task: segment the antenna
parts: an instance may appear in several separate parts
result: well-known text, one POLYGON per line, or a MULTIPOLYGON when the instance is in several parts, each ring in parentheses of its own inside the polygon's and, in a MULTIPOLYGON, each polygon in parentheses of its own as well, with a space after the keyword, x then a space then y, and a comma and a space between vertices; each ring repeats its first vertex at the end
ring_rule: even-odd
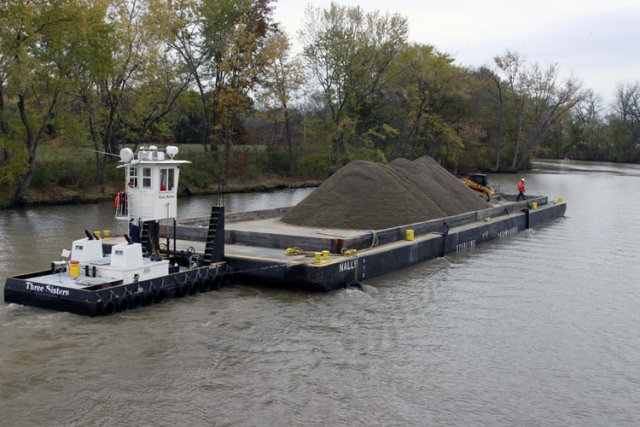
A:
POLYGON ((85 151, 93 152, 95 153, 102 154, 114 157, 119 157, 118 155, 101 151, 87 148, 81 148, 85 151))

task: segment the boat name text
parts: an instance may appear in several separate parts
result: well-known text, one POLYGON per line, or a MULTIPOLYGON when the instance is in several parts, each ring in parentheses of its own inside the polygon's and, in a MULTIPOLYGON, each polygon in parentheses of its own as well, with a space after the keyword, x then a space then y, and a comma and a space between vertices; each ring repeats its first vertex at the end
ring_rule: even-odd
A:
POLYGON ((68 290, 64 290, 54 286, 48 285, 38 285, 31 282, 26 282, 26 288, 28 291, 47 292, 54 295, 63 296, 69 296, 70 292, 68 290))
POLYGON ((339 265, 339 271, 340 273, 356 269, 357 265, 357 259, 347 261, 343 262, 339 265))

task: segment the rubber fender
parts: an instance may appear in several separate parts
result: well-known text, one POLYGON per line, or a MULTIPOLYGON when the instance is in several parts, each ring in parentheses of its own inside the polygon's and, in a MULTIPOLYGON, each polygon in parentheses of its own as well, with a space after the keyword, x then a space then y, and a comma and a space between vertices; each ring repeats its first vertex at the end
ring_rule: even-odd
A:
POLYGON ((205 285, 208 291, 214 290, 215 282, 215 276, 209 276, 205 281, 205 285))
POLYGON ((131 297, 130 306, 131 309, 135 309, 143 305, 143 295, 140 293, 136 293, 131 297))
POLYGON ((101 315, 108 316, 114 314, 116 311, 116 305, 114 301, 113 300, 109 300, 98 304, 98 311, 101 315))
POLYGON ((227 273, 222 275, 221 286, 229 286, 231 283, 231 274, 227 273))
POLYGON ((185 297, 189 295, 190 288, 188 283, 182 283, 184 284, 179 284, 177 288, 176 289, 176 296, 179 297, 185 297))
POLYGON ((220 275, 216 275, 212 280, 211 289, 214 290, 218 290, 222 287, 223 283, 222 276, 220 275))
POLYGON ((167 291, 164 289, 159 289, 158 291, 154 293, 154 298, 153 296, 154 303, 159 304, 164 302, 167 298, 167 291))
POLYGON ((195 295, 199 290, 199 280, 198 280, 191 283, 189 289, 189 294, 191 295, 195 295))
POLYGON ((123 312, 129 309, 130 305, 130 303, 129 298, 125 296, 120 299, 117 305, 118 305, 118 311, 123 312))
POLYGON ((144 294, 143 299, 143 303, 141 303, 145 306, 151 305, 154 301, 154 295, 152 292, 148 292, 144 294))

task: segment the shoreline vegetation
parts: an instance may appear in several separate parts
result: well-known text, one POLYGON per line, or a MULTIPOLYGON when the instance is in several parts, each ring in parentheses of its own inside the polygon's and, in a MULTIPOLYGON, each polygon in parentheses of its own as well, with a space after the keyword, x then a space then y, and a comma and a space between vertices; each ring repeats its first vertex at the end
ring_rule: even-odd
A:
MULTIPOLYGON (((96 169, 92 159, 93 154, 90 150, 72 149, 51 144, 43 147, 34 178, 24 197, 24 202, 20 207, 12 204, 12 193, 8 187, 0 188, 0 210, 27 207, 99 203, 113 200, 117 192, 124 190, 124 176, 115 159, 110 160, 104 189, 97 185, 86 185, 95 181, 96 169)), ((306 188, 320 185, 330 173, 316 169, 297 174, 279 173, 274 170, 273 157, 254 147, 234 150, 235 173, 228 176, 225 186, 219 184, 221 175, 211 155, 202 152, 202 147, 195 145, 180 146, 179 158, 193 162, 181 170, 179 197, 248 192, 266 192, 290 188, 306 188)))
MULTIPOLYGON (((225 185, 220 184, 222 175, 217 163, 210 153, 205 153, 199 144, 185 144, 180 147, 179 158, 192 162, 182 169, 178 197, 185 197, 220 194, 254 192, 267 192, 284 189, 316 187, 332 176, 337 170, 326 157, 310 155, 299 158, 294 171, 290 173, 287 164, 287 154, 262 146, 235 146, 231 156, 234 173, 229 174, 225 185)), ((7 210, 33 207, 101 203, 113 200, 117 192, 124 190, 124 178, 115 158, 109 158, 104 188, 94 184, 97 171, 93 159, 94 153, 85 148, 70 148, 51 141, 42 146, 37 169, 31 184, 24 197, 24 203, 18 206, 12 203, 12 190, 10 186, 0 187, 0 210, 7 210)), ((495 172, 487 169, 465 170, 454 174, 461 177, 467 172, 514 173, 508 170, 495 172)), ((369 160, 384 164, 390 163, 384 159, 363 155, 351 160, 369 160)), ((539 157, 530 160, 561 160, 556 158, 539 157)), ((520 170, 530 170, 529 163, 520 170)))
MULTIPOLYGON (((27 194, 25 206, 19 207, 13 206, 3 197, 0 201, 0 210, 22 209, 35 207, 89 204, 101 203, 113 200, 117 190, 102 194, 98 187, 87 191, 83 189, 54 187, 46 190, 32 189, 27 194)), ((251 183, 229 183, 221 192, 216 189, 206 189, 194 191, 190 188, 179 191, 178 198, 186 197, 235 193, 270 192, 278 190, 316 187, 320 185, 323 181, 305 180, 298 180, 279 177, 272 177, 266 181, 251 183)))
POLYGON ((137 2, 106 0, 99 2, 10 2, 0 10, 0 205, 17 207, 48 203, 107 200, 122 181, 115 166, 120 148, 176 145, 191 165, 183 170, 182 183, 195 194, 214 193, 221 182, 225 191, 280 188, 322 181, 353 160, 368 160, 386 164, 400 158, 412 160, 428 155, 455 175, 471 172, 515 172, 528 169, 532 157, 640 163, 640 82, 619 83, 610 106, 576 77, 563 78, 558 64, 538 64, 511 50, 497 54, 480 67, 458 65, 455 57, 424 41, 410 41, 407 17, 333 2, 326 7, 308 7, 299 38, 303 48, 297 56, 292 49, 292 39, 274 19, 275 0, 233 1, 137 2))

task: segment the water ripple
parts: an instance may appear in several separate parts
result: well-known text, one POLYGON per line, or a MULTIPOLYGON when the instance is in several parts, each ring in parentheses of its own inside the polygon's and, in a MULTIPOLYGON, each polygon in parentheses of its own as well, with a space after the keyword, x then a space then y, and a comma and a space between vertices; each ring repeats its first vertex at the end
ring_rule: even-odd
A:
MULTIPOLYGON (((640 340, 638 336, 640 289, 636 284, 639 275, 640 191, 637 168, 579 165, 579 171, 546 172, 543 168, 526 176, 532 192, 564 196, 570 204, 566 219, 526 232, 368 281, 362 291, 349 289, 328 294, 290 292, 262 287, 237 286, 107 318, 89 319, 9 304, 0 306, 0 410, 6 425, 218 425, 222 426, 339 425, 467 425, 490 426, 533 425, 640 425, 640 403, 635 397, 640 386, 640 340)), ((2 214, 0 235, 28 250, 18 237, 30 228, 53 237, 37 256, 46 259, 56 256, 79 221, 64 207, 2 214)), ((27 262, 2 249, 0 267, 4 275, 27 269, 27 262)), ((259 197, 238 202, 233 206, 270 207, 259 197)), ((97 207, 80 207, 83 218, 99 215, 97 207)), ((514 177, 503 175, 490 178, 508 188, 514 177)), ((188 201, 193 212, 207 207, 196 198, 188 201)), ((299 197, 287 193, 282 200, 299 197)))

